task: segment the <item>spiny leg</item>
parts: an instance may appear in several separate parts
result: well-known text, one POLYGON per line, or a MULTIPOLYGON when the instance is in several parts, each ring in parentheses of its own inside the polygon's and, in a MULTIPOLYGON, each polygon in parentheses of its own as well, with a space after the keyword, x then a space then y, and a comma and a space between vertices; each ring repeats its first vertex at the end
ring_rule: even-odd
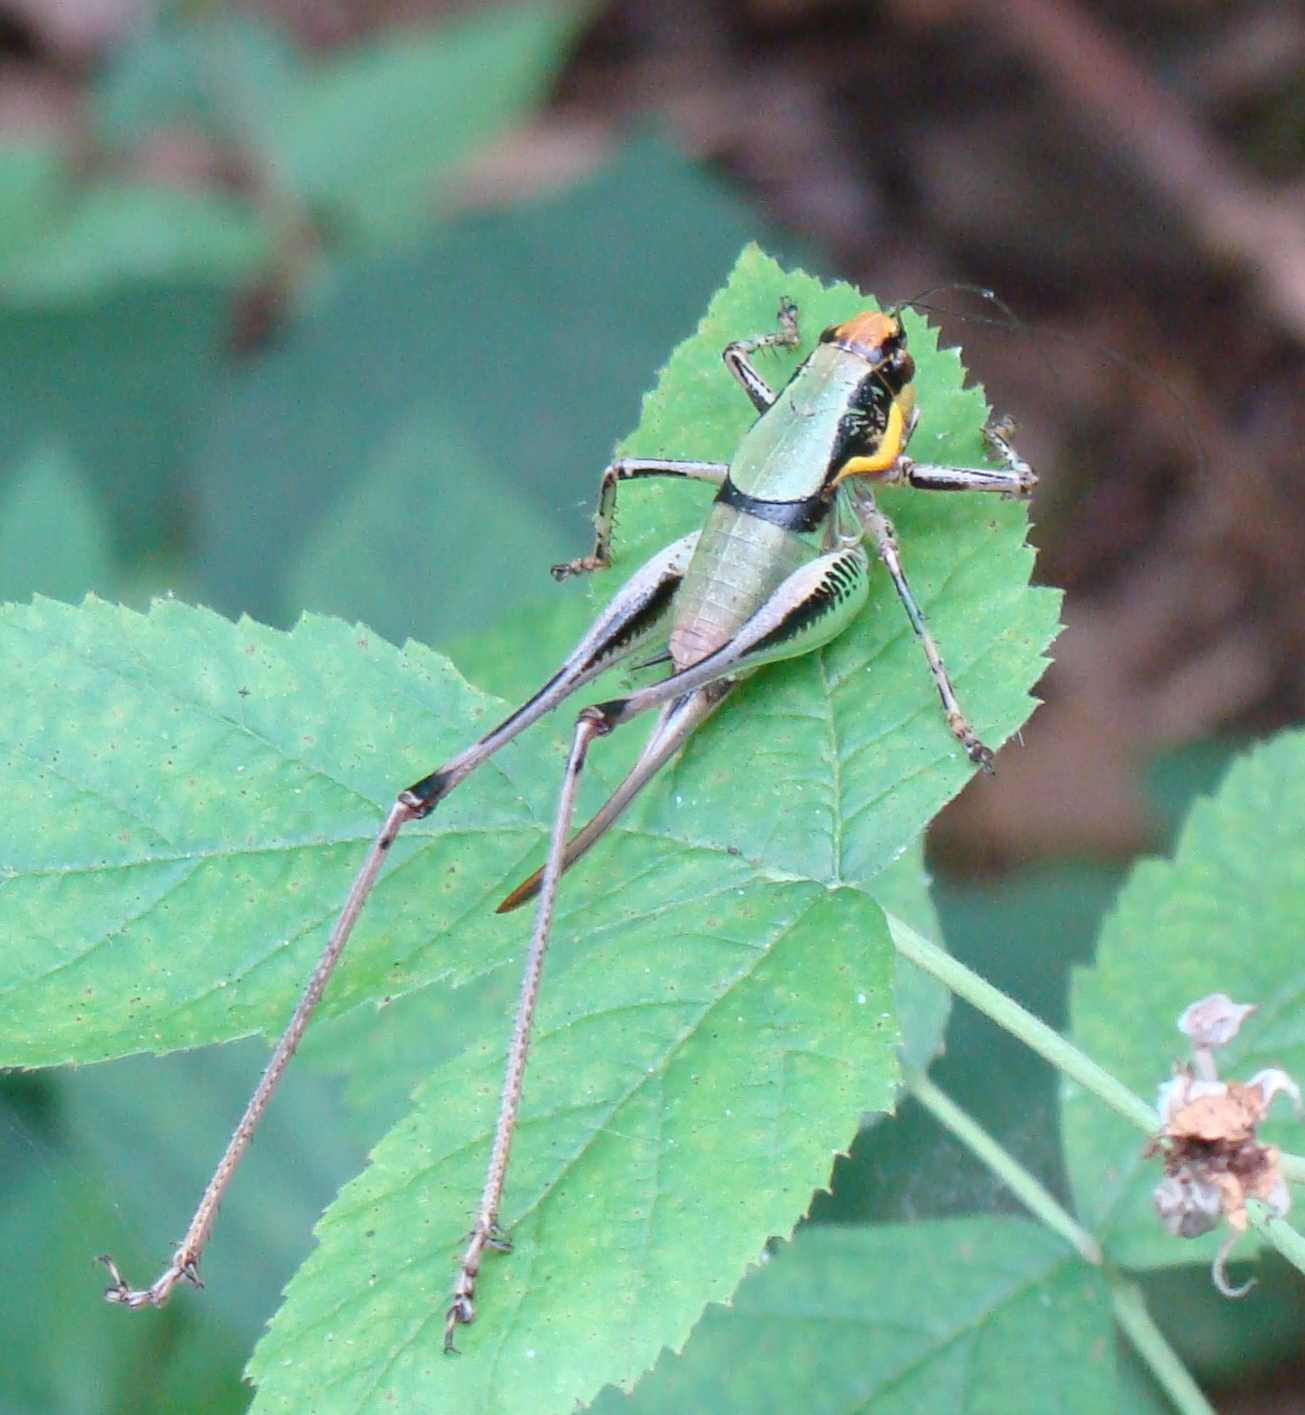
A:
POLYGON ((908 583, 902 565, 895 531, 890 520, 878 509, 871 491, 863 482, 853 487, 853 504, 862 523, 889 575, 923 651, 940 697, 948 728, 962 745, 970 759, 988 773, 993 772, 993 753, 976 735, 961 707, 938 649, 908 583))
POLYGON ((174 1286, 183 1279, 202 1288, 197 1264, 212 1230, 222 1198, 287 1065, 294 1054, 392 844, 402 826, 424 812, 401 796, 390 810, 353 883, 339 917, 287 1027, 278 1042, 196 1210, 190 1224, 168 1267, 148 1289, 131 1289, 108 1254, 99 1258, 108 1269, 112 1280, 104 1298, 134 1310, 148 1306, 161 1307, 174 1286))
POLYGON ((177 1283, 183 1279, 199 1287, 198 1263, 211 1232, 223 1196, 267 1106, 310 1021, 394 841, 404 824, 424 817, 480 764, 579 688, 659 634, 697 540, 696 533, 677 541, 652 558, 621 588, 555 675, 524 705, 462 753, 399 794, 367 854, 304 991, 258 1083, 170 1264, 149 1288, 130 1288, 111 1258, 101 1257, 112 1278, 105 1299, 133 1309, 162 1306, 177 1283))
POLYGON ((551 573, 555 580, 562 582, 571 576, 607 568, 611 565, 611 540, 614 526, 618 482, 656 476, 676 477, 705 481, 718 486, 724 483, 728 470, 727 464, 702 461, 624 458, 613 462, 602 473, 596 513, 593 519, 595 527, 595 542, 591 554, 551 566, 551 573))
MULTIPOLYGON (((716 462, 627 458, 614 461, 603 471, 595 517, 595 542, 591 554, 552 566, 551 574, 560 582, 574 575, 606 568, 611 564, 610 550, 619 482, 648 476, 674 476, 706 481, 719 486, 725 482, 729 466, 716 462)), ((775 400, 775 393, 747 357, 759 349, 776 347, 793 348, 798 347, 797 307, 789 298, 782 297, 778 309, 778 331, 728 344, 722 355, 726 366, 748 395, 759 412, 765 412, 775 400)))
POLYGON ((1028 498, 1039 481, 1036 474, 1010 443, 1015 429, 1013 420, 1004 417, 992 420, 983 430, 985 441, 1004 466, 1000 469, 949 466, 916 462, 906 456, 900 457, 889 473, 879 479, 886 483, 902 483, 921 490, 946 491, 980 491, 995 492, 1006 497, 1028 498))
POLYGON ((699 662, 637 693, 583 709, 577 721, 539 887, 535 919, 510 1047, 503 1090, 485 1185, 446 1316, 444 1350, 452 1353, 456 1326, 474 1321, 476 1281, 486 1248, 506 1246, 507 1240, 499 1226, 499 1209, 519 1104, 529 1042, 558 885, 567 863, 567 846, 577 782, 590 742, 638 714, 734 678, 763 663, 804 654, 831 640, 856 616, 864 602, 868 580, 868 564, 859 544, 823 555, 791 574, 728 643, 699 662))
POLYGON ((445 1325, 444 1352, 455 1355, 454 1334, 458 1325, 474 1321, 476 1281, 486 1247, 509 1248, 511 1244, 498 1226, 498 1214, 520 1102, 522 1084, 557 890, 579 777, 591 739, 610 730, 596 709, 585 708, 578 717, 562 781, 508 1055, 507 1066, 487 1175, 468 1245, 462 1257, 445 1325))
POLYGON ((730 343, 721 354, 726 366, 752 401, 758 412, 764 412, 774 403, 776 395, 765 379, 750 362, 748 355, 764 348, 797 348, 800 342, 797 324, 798 307, 786 296, 781 298, 778 310, 779 329, 767 334, 730 343))

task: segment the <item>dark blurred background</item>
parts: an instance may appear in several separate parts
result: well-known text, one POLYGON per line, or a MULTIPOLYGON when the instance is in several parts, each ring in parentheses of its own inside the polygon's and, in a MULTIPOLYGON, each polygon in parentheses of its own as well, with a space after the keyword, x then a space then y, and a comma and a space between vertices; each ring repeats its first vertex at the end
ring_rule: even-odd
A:
MULTIPOLYGON (((688 333, 745 240, 891 300, 924 297, 997 407, 1019 418, 1021 448, 1042 474, 1033 508, 1040 580, 1066 590, 1064 631, 1025 737, 935 825, 930 846, 947 943, 1051 1021, 1062 1023, 1068 966, 1084 958, 1130 859, 1165 846, 1193 793, 1211 787, 1237 743, 1305 717, 1305 15, 1298 6, 1194 0, 904 0, 878 4, 661 0, 520 9, 358 0, 148 6, 140 0, 8 0, 0 6, 0 598, 98 593, 140 606, 166 592, 287 627, 307 607, 457 650, 504 613, 579 615, 543 572, 582 544, 596 475, 673 343, 688 333), (995 290, 1013 315, 964 286, 995 290)), ((169 1241, 149 1231, 156 1194, 195 1191, 259 1056, 249 1045, 202 1062, 122 1063, 66 1079, 12 1078, 0 1114, 5 1268, 23 1275, 0 1327, 0 1411, 243 1409, 239 1364, 307 1243, 313 1215, 379 1132, 337 1120, 334 1082, 306 1075, 285 1105, 288 1152, 269 1142, 224 1214, 225 1240, 262 1258, 222 1299, 177 1303, 148 1326, 100 1309, 89 1253, 169 1241), (161 1131, 173 1148, 142 1165, 161 1131)), ((1152 1279, 1171 1336, 1227 1409, 1305 1409, 1298 1370, 1303 1303, 1289 1282, 1252 1318, 1169 1272, 1152 1279)), ((1052 1184, 1060 1182, 1051 1079, 958 1014, 938 1076, 1052 1184)), ((920 1211, 906 1159, 933 1145, 955 1175, 942 1209, 1000 1206, 989 1180, 907 1110, 896 1155, 868 1143, 840 1173, 824 1218, 920 1211)), ((464 658, 487 688, 519 693, 541 664, 485 664, 464 658)))

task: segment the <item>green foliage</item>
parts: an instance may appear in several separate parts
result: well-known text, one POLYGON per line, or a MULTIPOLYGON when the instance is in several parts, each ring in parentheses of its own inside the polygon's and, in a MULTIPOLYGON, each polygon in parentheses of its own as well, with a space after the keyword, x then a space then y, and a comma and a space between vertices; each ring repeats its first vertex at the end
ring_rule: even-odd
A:
POLYGON ((73 457, 58 443, 36 446, 14 469, 10 479, 0 489, 0 601, 21 600, 34 592, 65 599, 77 598, 88 581, 107 589, 115 577, 105 519, 73 457))
POLYGON ((304 608, 360 619, 388 637, 459 644, 481 685, 507 699, 531 692, 593 613, 583 586, 554 586, 546 567, 573 554, 587 535, 598 475, 611 450, 613 430, 633 421, 651 373, 692 324, 756 223, 747 209, 658 143, 645 142, 566 195, 511 212, 476 216, 432 233, 410 248, 344 266, 312 310, 221 387, 197 462, 196 597, 222 611, 289 626, 304 608), (483 636, 508 609, 520 606, 530 626, 517 625, 510 651, 483 636), (697 232, 692 250, 657 218, 669 206, 697 232), (638 282, 631 283, 627 239, 631 227, 643 230, 638 282), (575 231, 592 243, 583 261, 574 258, 575 231))
MULTIPOLYGON (((109 538, 119 555, 136 555, 165 543, 178 512, 177 471, 189 461, 197 426, 212 392, 227 301, 214 286, 160 281, 59 305, 0 306, 0 463, 6 471, 49 448, 58 448, 74 462, 110 525, 109 538)), ((107 584, 83 577, 81 588, 108 589, 107 584)), ((43 554, 57 553, 57 547, 48 544, 43 554)))
MULTIPOLYGON (((887 1107, 893 1094, 891 954, 875 883, 970 772, 940 720, 917 648, 885 584, 846 643, 750 685, 565 888, 504 1214, 519 1251, 482 1275, 481 1320, 464 1334, 462 1363, 438 1357, 438 1327, 451 1265, 488 1146, 505 1038, 480 1007, 445 1010, 444 1056, 362 1176, 340 1196, 255 1363, 262 1409, 395 1399, 462 1410, 494 1388, 502 1409, 568 1408, 606 1382, 629 1384, 665 1345, 680 1346, 707 1300, 725 1298, 769 1235, 789 1232, 864 1110, 887 1107)), ((7 671, 29 689, 6 731, 3 770, 16 834, 6 848, 5 1059, 30 1064, 173 1048, 279 1028, 393 788, 449 754, 504 710, 418 644, 398 652, 365 630, 309 618, 290 635, 164 602, 144 618, 91 601, 78 610, 43 602, 9 612, 0 635, 7 671)), ((538 731, 400 840, 324 1007, 337 1014, 435 983, 504 975, 523 944, 521 922, 494 918, 488 906, 536 860, 557 782, 559 751, 538 731)), ((957 497, 894 503, 912 575, 980 727, 996 742, 1019 726, 1055 619, 1055 595, 1022 589, 1030 565, 1017 506, 957 514, 957 497)), ((779 292, 800 300, 810 333, 863 299, 845 286, 829 292, 750 253, 694 338, 675 354, 630 445, 707 456, 748 417, 717 358, 728 335, 769 326, 779 292)), ((962 391, 960 361, 914 330, 928 446, 962 461, 978 456, 982 398, 962 391)), ((626 504, 623 565, 637 553, 627 532, 650 516, 664 537, 677 510, 655 494, 626 504)), ((884 878, 883 898, 907 913, 921 908, 918 885, 884 878)), ((922 1055, 935 1049, 940 1010, 919 1026, 922 1055)), ((515 654, 521 632, 508 625, 497 652, 515 654)), ((589 805, 605 786, 597 751, 589 805)))
POLYGON ((189 193, 136 183, 106 182, 85 189, 55 230, 46 233, 39 245, 11 259, 5 274, 10 290, 25 302, 54 301, 94 295, 106 289, 150 279, 234 283, 267 263, 273 250, 269 233, 246 205, 218 195, 189 193))
POLYGON ((336 257, 412 237, 431 224, 450 176, 475 150, 524 116, 543 96, 566 54, 577 23, 576 9, 541 3, 497 7, 422 31, 404 32, 313 66, 301 58, 285 36, 264 20, 207 6, 165 14, 134 32, 101 74, 90 108, 95 137, 118 159, 178 132, 202 133, 252 173, 240 197, 164 185, 143 177, 83 179, 77 163, 45 146, 0 150, 0 278, 9 301, 40 302, 73 299, 146 279, 197 279, 232 286, 273 268, 294 228, 310 223, 317 247, 336 257))
MULTIPOLYGON (((1150 860, 1137 866, 1103 928, 1096 962, 1076 972, 1071 998, 1072 1037, 1091 1055, 1148 1100, 1171 1074, 1172 1063, 1189 1055, 1187 1040, 1175 1029, 1178 1016, 1189 1004, 1216 991, 1258 1006, 1234 1041, 1214 1054, 1222 1078, 1245 1080, 1263 1067, 1280 1066, 1299 1080, 1305 1076, 1305 1040, 1299 1024, 1301 991, 1298 963, 1305 906, 1305 860, 1283 832, 1305 798, 1305 733, 1285 733, 1236 762, 1215 795, 1194 804, 1172 860, 1150 860)), ((1062 1097, 1066 1160, 1079 1211, 1116 1261, 1146 1268, 1209 1260, 1226 1231, 1195 1240, 1175 1241, 1158 1225, 1149 1197, 1159 1177, 1158 1163, 1144 1159, 1136 1132, 1072 1085, 1063 1084, 1062 1097)), ((1289 1107, 1281 1101, 1262 1130, 1267 1139, 1297 1152, 1305 1147, 1305 1125, 1288 1121, 1289 1107)), ((1254 1253, 1254 1239, 1248 1239, 1243 1252, 1254 1253)))
POLYGON ((273 160, 285 172, 298 196, 325 217, 328 229, 354 243, 373 242, 404 233, 433 203, 441 180, 478 145, 516 119, 541 97, 570 41, 577 12, 549 4, 495 7, 463 17, 429 34, 398 33, 314 71, 269 129, 273 160))
MULTIPOLYGON (((918 645, 885 577, 877 578, 867 610, 826 652, 785 664, 746 685, 739 696, 753 711, 725 709, 690 742, 677 771, 692 772, 700 759, 718 787, 711 830, 756 819, 756 804, 725 787, 730 758, 747 761, 776 786, 768 814, 776 822, 766 855, 774 870, 867 883, 973 774, 926 690, 918 645), (803 819, 800 830, 787 830, 778 818, 803 819)), ((880 502, 897 523, 908 575, 979 734, 995 746, 1011 735, 1032 710, 1029 687, 1041 674, 1044 650, 1057 629, 1058 594, 1026 588, 1034 553, 1024 542, 1027 514, 1018 503, 887 492, 880 502)), ((622 453, 726 460, 753 415, 746 400, 722 398, 719 352, 737 330, 773 327, 777 291, 797 299, 807 340, 866 301, 848 285, 819 286, 784 271, 753 248, 744 253, 732 280, 712 302, 695 338, 679 347, 645 406, 639 429, 619 445, 622 453)), ((936 332, 907 312, 921 416, 915 443, 940 461, 971 465, 985 459, 980 433, 986 410, 981 390, 967 387, 957 351, 938 349, 936 332)), ((625 502, 625 518, 618 530, 623 564, 631 564, 701 520, 703 498, 689 485, 654 480, 625 502)), ((790 352, 765 364, 775 383, 783 380, 801 355, 790 352)))
POLYGON ((870 1409, 947 1415, 960 1409, 1034 1415, 1053 1410, 1088 1414, 1136 1408, 1119 1393, 1107 1283, 1102 1275, 1046 1231, 1024 1220, 965 1219, 906 1226, 806 1228, 743 1283, 728 1309, 710 1308, 680 1358, 666 1354, 629 1400, 608 1389, 592 1407, 597 1415, 645 1415, 674 1410, 746 1410, 761 1415, 797 1411, 810 1415, 870 1409))

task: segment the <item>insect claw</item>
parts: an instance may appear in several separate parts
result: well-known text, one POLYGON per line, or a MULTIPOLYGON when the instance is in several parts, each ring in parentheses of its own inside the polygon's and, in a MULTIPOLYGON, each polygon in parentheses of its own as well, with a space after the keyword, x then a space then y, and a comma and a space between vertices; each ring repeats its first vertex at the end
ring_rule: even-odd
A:
POLYGON ((971 761, 980 767, 983 773, 987 775, 995 775, 994 753, 985 745, 977 740, 971 744, 967 744, 967 753, 971 761))
POLYGON ((590 555, 554 565, 550 568, 550 574, 559 584, 575 575, 584 574, 608 568, 610 564, 609 560, 599 555, 590 555))
POLYGON ((513 1244, 510 1235, 495 1222, 490 1228, 486 1237, 486 1245, 500 1252, 510 1254, 513 1250, 513 1244))
POLYGON ((475 1316, 474 1304, 466 1297, 457 1295, 447 1310, 443 1350, 445 1355, 461 1355, 454 1343, 454 1335, 458 1326, 471 1323, 475 1316))
POLYGON ((107 1254, 102 1254, 97 1257, 96 1261, 105 1266, 109 1273, 112 1284, 105 1290, 104 1296, 107 1301, 125 1303, 130 1291, 129 1287, 111 1256, 107 1254))

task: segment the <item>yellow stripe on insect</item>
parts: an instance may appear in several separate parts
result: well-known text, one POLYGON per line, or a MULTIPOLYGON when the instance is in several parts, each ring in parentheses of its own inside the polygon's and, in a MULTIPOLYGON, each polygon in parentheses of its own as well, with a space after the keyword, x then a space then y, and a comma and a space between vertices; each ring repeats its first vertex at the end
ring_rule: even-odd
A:
POLYGON ((904 440, 914 403, 914 389, 909 384, 891 404, 885 431, 877 449, 872 456, 849 457, 830 486, 836 486, 845 478, 856 475, 871 475, 887 471, 895 464, 902 452, 904 440))

